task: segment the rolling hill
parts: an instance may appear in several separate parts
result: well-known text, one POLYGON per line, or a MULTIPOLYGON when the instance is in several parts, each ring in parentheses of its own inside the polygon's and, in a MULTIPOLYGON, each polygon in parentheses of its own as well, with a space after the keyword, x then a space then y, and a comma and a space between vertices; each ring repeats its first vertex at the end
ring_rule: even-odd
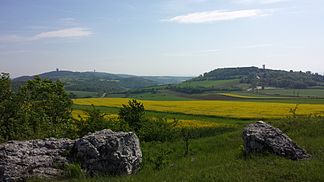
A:
POLYGON ((317 73, 312 73, 309 71, 305 72, 299 71, 286 71, 282 70, 262 69, 255 67, 239 67, 237 68, 222 68, 211 71, 189 81, 217 80, 228 80, 239 79, 240 83, 244 83, 251 84, 252 87, 258 86, 269 87, 285 88, 302 89, 317 86, 324 86, 324 76, 317 73))
POLYGON ((293 89, 297 89, 320 88, 324 86, 324 76, 316 73, 297 71, 271 70, 273 69, 262 69, 255 67, 240 67, 236 68, 220 68, 203 74, 198 77, 186 81, 171 87, 172 90, 177 91, 188 93, 198 93, 206 91, 240 91, 249 89, 269 87, 276 88, 293 89))
MULTIPOLYGON (((43 78, 54 80, 59 80, 63 82, 66 90, 71 91, 95 92, 98 93, 110 93, 121 92, 126 91, 132 89, 137 89, 152 86, 164 84, 173 84, 178 83, 185 80, 191 79, 193 77, 182 77, 160 76, 138 76, 122 74, 115 74, 99 72, 83 72, 61 71, 53 71, 51 72, 44 73, 37 75, 43 78)), ((13 87, 18 87, 23 83, 34 78, 34 76, 22 76, 12 80, 13 84, 13 87)))

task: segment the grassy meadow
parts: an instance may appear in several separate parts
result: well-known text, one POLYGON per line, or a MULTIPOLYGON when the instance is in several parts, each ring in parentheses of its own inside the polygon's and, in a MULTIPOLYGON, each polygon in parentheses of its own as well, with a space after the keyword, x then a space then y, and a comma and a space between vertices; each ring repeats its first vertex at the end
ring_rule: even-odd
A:
MULTIPOLYGON (((294 161, 266 153, 247 156, 242 155, 242 131, 246 124, 252 122, 247 120, 237 124, 230 130, 224 130, 221 128, 214 128, 214 133, 210 136, 205 136, 192 139, 190 143, 190 152, 188 156, 183 156, 184 148, 184 144, 182 140, 162 143, 158 142, 142 142, 141 145, 144 159, 142 168, 137 174, 130 176, 106 176, 86 178, 86 177, 64 180, 62 181, 100 182, 117 181, 121 182, 126 181, 193 181, 209 182, 210 181, 219 181, 248 182, 253 181, 257 182, 261 181, 298 182, 309 181, 314 182, 323 181, 324 177, 324 145, 324 119, 310 119, 305 118, 297 120, 267 120, 273 125, 280 128, 301 146, 305 148, 312 156, 311 160, 298 161, 294 161), (157 165, 162 165, 158 168, 157 169, 157 165)), ((218 119, 210 118, 216 121, 218 119)))
POLYGON ((283 96, 303 97, 309 97, 320 98, 324 98, 324 90, 322 89, 269 89, 265 90, 260 90, 259 92, 262 94, 272 95, 283 96))
POLYGON ((191 81, 183 82, 177 85, 178 87, 183 88, 212 88, 217 89, 233 87, 242 88, 248 88, 247 84, 241 84, 239 79, 234 79, 230 80, 211 80, 195 81, 191 81))
MULTIPOLYGON (((323 181, 324 177, 324 135, 324 119, 318 115, 324 115, 324 105, 319 103, 310 104, 307 99, 306 104, 298 104, 295 115, 290 110, 295 108, 297 104, 289 102, 285 103, 275 99, 253 100, 252 96, 247 96, 241 100, 173 100, 169 101, 153 100, 139 100, 144 104, 146 111, 146 116, 150 118, 166 118, 171 122, 174 118, 178 120, 177 127, 193 129, 196 134, 190 139, 189 156, 184 156, 184 142, 181 138, 174 141, 164 142, 141 142, 143 157, 143 164, 141 169, 137 174, 129 176, 107 176, 70 178, 65 181, 103 182, 110 181, 216 181, 313 181, 323 181), (294 161, 267 153, 244 156, 242 152, 243 147, 242 132, 246 125, 260 119, 265 120, 286 133, 299 145, 307 150, 312 156, 311 160, 294 161), (309 116, 313 114, 318 116, 309 116)), ((106 113, 106 117, 114 121, 118 119, 118 111, 122 104, 127 104, 129 98, 85 98, 83 99, 74 99, 73 114, 75 118, 87 116, 85 111, 91 110, 93 105, 102 112, 106 113)))

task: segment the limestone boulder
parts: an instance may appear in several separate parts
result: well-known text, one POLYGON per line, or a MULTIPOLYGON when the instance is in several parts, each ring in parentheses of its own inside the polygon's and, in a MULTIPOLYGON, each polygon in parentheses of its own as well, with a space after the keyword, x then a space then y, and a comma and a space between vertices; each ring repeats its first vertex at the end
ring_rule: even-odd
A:
POLYGON ((255 152, 265 152, 265 151, 273 153, 277 155, 285 157, 293 160, 308 159, 310 156, 304 149, 300 147, 291 139, 279 129, 272 126, 262 121, 259 121, 253 124, 250 124, 245 128, 243 132, 244 148, 244 152, 247 154, 255 152))
POLYGON ((133 132, 114 132, 110 130, 103 130, 93 133, 91 133, 79 139, 74 140, 66 139, 58 139, 52 138, 41 140, 17 141, 10 141, 0 145, 0 182, 25 181, 29 178, 33 177, 44 178, 57 178, 62 176, 66 165, 78 163, 84 171, 90 175, 97 174, 132 174, 139 170, 140 164, 142 160, 142 155, 138 138, 133 132))

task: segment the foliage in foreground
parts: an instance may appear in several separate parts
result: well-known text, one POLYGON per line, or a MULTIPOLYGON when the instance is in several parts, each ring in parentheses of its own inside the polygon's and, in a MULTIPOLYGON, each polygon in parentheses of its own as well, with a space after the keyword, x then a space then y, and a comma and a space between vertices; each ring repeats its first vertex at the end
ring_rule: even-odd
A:
POLYGON ((38 77, 29 81, 16 92, 11 91, 11 82, 8 74, 2 73, 0 79, 0 141, 19 139, 26 139, 50 137, 56 137, 67 136, 69 126, 71 122, 71 109, 72 103, 65 91, 62 83, 58 81, 54 82, 49 80, 43 80, 38 77))

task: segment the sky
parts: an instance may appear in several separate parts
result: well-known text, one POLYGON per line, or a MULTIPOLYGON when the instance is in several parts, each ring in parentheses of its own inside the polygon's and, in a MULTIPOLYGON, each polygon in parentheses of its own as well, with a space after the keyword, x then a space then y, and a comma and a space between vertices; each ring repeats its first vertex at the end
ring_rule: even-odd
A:
POLYGON ((318 0, 117 0, 0 0, 0 72, 9 72, 13 78, 24 75, 33 75, 53 70, 91 71, 140 75, 158 75, 195 76, 217 68, 228 67, 254 66, 261 67, 264 63, 267 68, 273 69, 310 71, 324 73, 324 0, 318 0))

